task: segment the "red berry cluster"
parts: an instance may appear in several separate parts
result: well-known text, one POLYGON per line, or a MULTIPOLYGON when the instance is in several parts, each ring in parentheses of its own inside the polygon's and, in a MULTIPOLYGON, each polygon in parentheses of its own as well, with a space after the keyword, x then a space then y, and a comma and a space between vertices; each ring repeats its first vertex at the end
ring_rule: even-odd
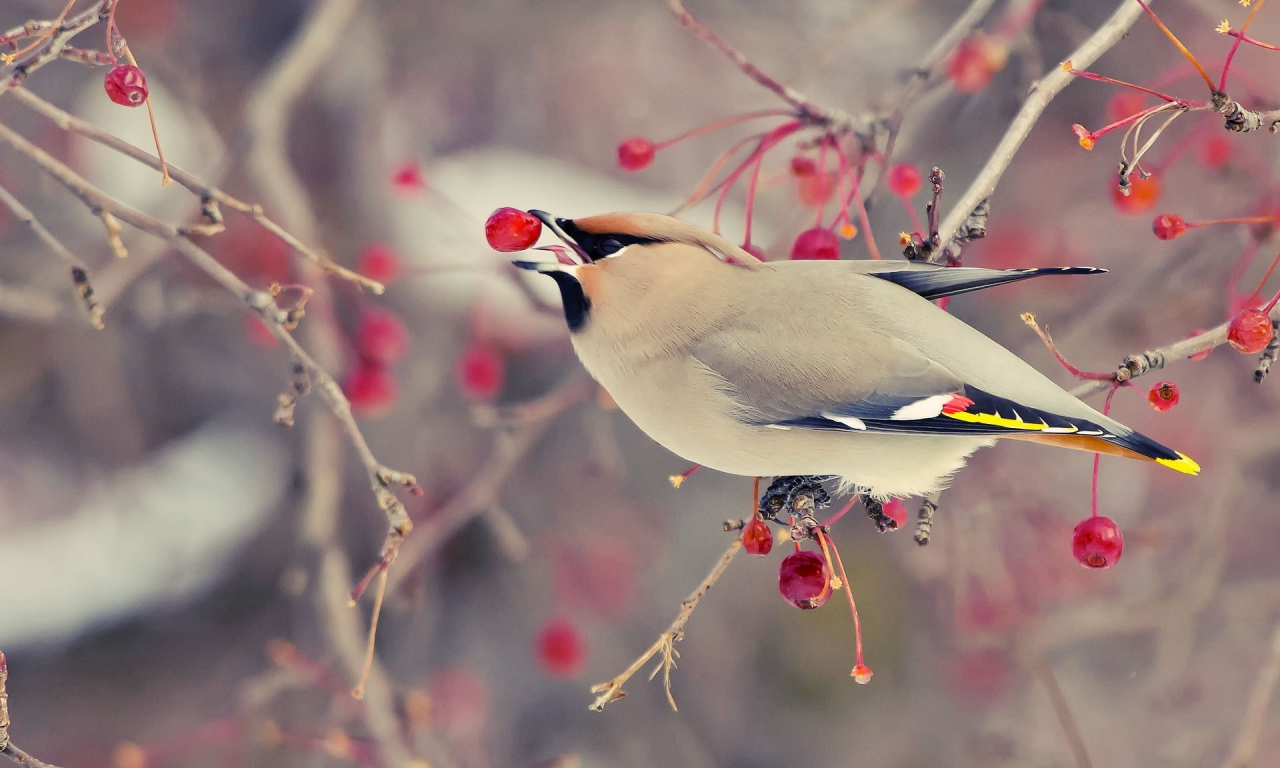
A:
POLYGON ((356 415, 366 418, 382 418, 390 413, 397 399, 398 389, 391 367, 403 358, 409 346, 408 328, 397 316, 383 309, 369 308, 362 313, 352 338, 358 361, 343 383, 343 389, 356 415))

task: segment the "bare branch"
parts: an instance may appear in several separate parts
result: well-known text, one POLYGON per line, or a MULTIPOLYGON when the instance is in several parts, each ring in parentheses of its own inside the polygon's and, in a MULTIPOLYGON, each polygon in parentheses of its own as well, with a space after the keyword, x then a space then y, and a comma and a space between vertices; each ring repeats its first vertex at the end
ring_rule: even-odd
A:
MULTIPOLYGON (((940 240, 944 247, 948 246, 961 230, 963 224, 981 202, 989 198, 1020 147, 1053 98, 1072 82, 1074 77, 1056 66, 1050 73, 1033 85, 1031 93, 975 179, 955 203, 940 227, 940 240)), ((1069 58, 1078 69, 1085 69, 1119 41, 1143 13, 1141 5, 1130 0, 1123 0, 1113 15, 1073 52, 1069 58)))
POLYGON ((86 311, 90 323, 96 328, 103 329, 103 309, 97 301, 93 287, 90 282, 86 265, 79 259, 59 240, 55 237, 35 218, 34 214, 5 188, 0 185, 0 202, 10 209, 16 218, 25 225, 56 255, 69 265, 73 285, 86 311))
POLYGON ((1270 653, 1256 679, 1235 744, 1230 755, 1223 764, 1221 768, 1245 768, 1252 763, 1263 728, 1266 723, 1266 715, 1277 685, 1280 680, 1280 626, 1277 626, 1273 634, 1270 653))

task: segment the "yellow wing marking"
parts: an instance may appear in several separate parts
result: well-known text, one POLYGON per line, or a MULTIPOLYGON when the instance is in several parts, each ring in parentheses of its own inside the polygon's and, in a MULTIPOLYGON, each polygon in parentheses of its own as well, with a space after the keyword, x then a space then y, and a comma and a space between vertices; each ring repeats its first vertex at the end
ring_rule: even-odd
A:
POLYGON ((1160 464, 1185 474, 1193 475, 1197 475, 1201 468, 1195 461, 1180 452, 1176 452, 1180 458, 1176 460, 1166 459, 1155 459, 1160 464))
POLYGON ((997 414, 981 413, 974 413, 963 411, 959 411, 952 413, 944 413, 944 415, 957 420, 968 422, 1013 429, 1037 431, 1046 429, 1048 425, 1041 423, 1029 423, 1020 418, 1012 419, 1006 418, 997 414))

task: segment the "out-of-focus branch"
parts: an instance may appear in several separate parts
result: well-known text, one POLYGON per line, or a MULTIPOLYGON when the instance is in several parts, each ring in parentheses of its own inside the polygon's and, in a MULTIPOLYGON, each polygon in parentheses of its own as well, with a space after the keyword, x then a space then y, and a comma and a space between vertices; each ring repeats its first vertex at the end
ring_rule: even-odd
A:
MULTIPOLYGON (((1128 356, 1110 379, 1088 381, 1070 391, 1076 397, 1085 397, 1110 388, 1115 381, 1125 382, 1153 371, 1163 369, 1168 361, 1182 360, 1226 343, 1229 321, 1195 336, 1179 340, 1153 350, 1128 356)), ((1280 321, 1280 304, 1269 314, 1273 321, 1280 321)))
POLYGON ((1071 749, 1077 768, 1092 768, 1092 763, 1089 757, 1078 726, 1050 665, 1044 661, 1039 661, 1034 669, 1049 697, 1057 718, 1071 749))
POLYGON ((670 687, 670 672, 678 655, 674 648, 674 643, 682 639, 684 628, 700 601, 723 574, 742 547, 741 537, 735 536, 727 549, 707 576, 683 602, 675 620, 644 653, 639 656, 627 669, 607 682, 595 685, 590 690, 598 695, 588 707, 594 711, 602 711, 608 704, 626 696, 621 687, 651 659, 660 653, 664 656, 659 667, 655 669, 651 679, 660 671, 664 671, 664 685, 669 703, 673 710, 677 709, 670 687))
POLYGON ((7 666, 7 660, 4 653, 0 650, 0 755, 19 765, 31 768, 58 768, 32 756, 12 743, 9 734, 9 728, 11 724, 8 705, 7 682, 8 673, 7 666))
POLYGON ((69 265, 73 285, 85 309, 91 324, 98 329, 104 328, 102 308, 95 297, 94 289, 89 280, 88 267, 43 226, 30 210, 5 188, 0 185, 0 202, 10 209, 16 218, 30 229, 52 252, 69 265))
MULTIPOLYGON (((339 265, 304 243, 302 239, 293 235, 265 214, 262 205, 241 201, 214 185, 169 163, 166 163, 171 178, 197 196, 203 203, 207 224, 202 227, 187 228, 186 232, 194 235, 211 235, 222 230, 222 219, 218 206, 223 205, 249 217, 324 272, 380 294, 385 290, 382 284, 339 265)), ((161 169, 160 159, 146 151, 116 137, 87 122, 77 118, 24 88, 17 88, 12 93, 12 97, 53 122, 62 129, 89 139, 157 170, 161 169)))
POLYGON ((1221 768, 1245 768, 1252 763, 1263 728, 1266 723, 1266 715, 1280 678, 1280 624, 1273 633, 1269 657, 1257 676, 1233 749, 1231 753, 1223 764, 1221 768))
MULTIPOLYGON (((966 220, 981 203, 992 195, 1000 179, 1011 163, 1014 156, 1048 105, 1075 77, 1056 66, 1050 73, 1034 84, 1031 92, 976 178, 954 204, 940 227, 940 241, 946 249, 961 231, 966 220)), ((1069 56, 1076 68, 1085 69, 1119 41, 1142 14, 1142 6, 1132 0, 1123 0, 1109 19, 1104 23, 1069 56)))

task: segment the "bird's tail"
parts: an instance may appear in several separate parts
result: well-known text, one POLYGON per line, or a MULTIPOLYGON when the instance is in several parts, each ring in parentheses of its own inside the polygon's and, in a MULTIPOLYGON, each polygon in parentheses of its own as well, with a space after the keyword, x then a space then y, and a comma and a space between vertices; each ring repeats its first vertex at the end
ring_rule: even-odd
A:
POLYGON ((1034 442, 1085 451, 1152 461, 1185 474, 1195 475, 1199 473, 1200 465, 1184 454, 1173 450, 1137 432, 1126 430, 1124 434, 1118 431, 1101 436, 1065 434, 1033 434, 1010 436, 1016 439, 1022 439, 1034 442))

